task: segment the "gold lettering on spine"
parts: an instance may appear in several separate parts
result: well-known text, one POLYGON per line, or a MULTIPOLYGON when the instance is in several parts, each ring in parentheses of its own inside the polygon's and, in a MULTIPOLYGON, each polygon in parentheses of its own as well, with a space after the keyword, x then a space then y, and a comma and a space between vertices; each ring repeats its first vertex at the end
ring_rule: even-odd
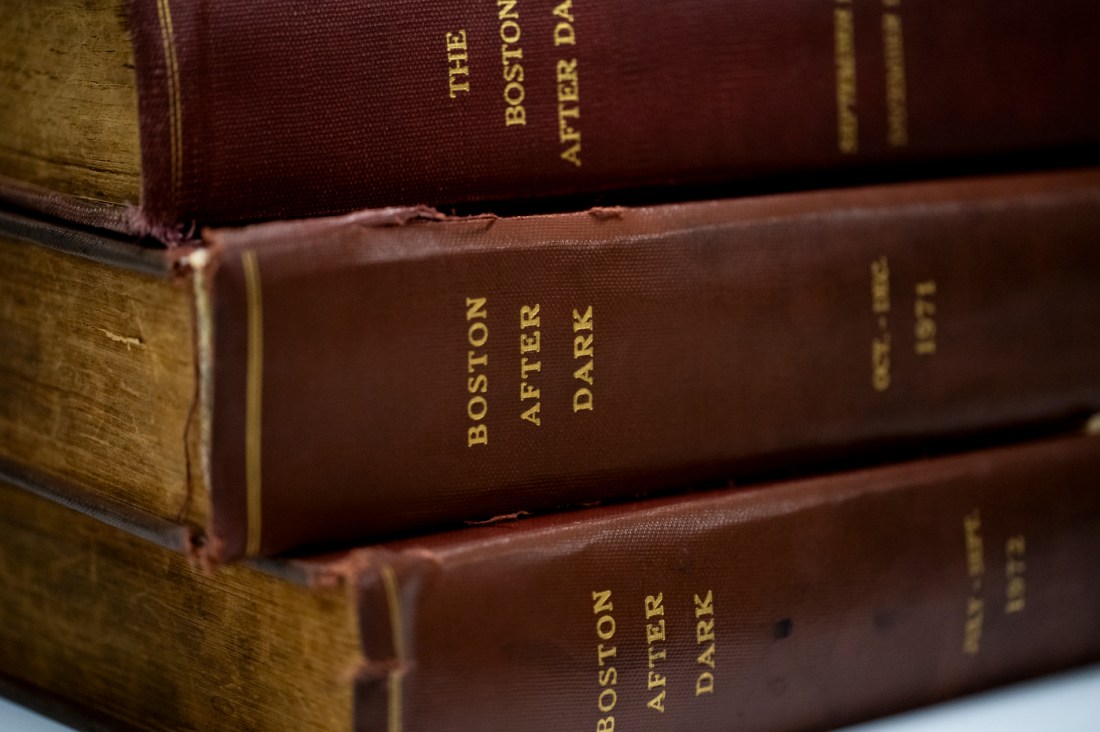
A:
POLYGON ((838 7, 834 8, 834 42, 838 131, 838 146, 841 153, 854 154, 858 151, 858 119, 856 105, 856 59, 854 45, 854 22, 849 0, 837 0, 838 7))
POLYGON ((884 0, 884 8, 893 8, 893 11, 885 10, 883 16, 883 32, 884 54, 886 66, 886 92, 888 131, 888 141, 891 146, 902 147, 908 144, 907 100, 905 70, 905 63, 901 15, 897 9, 901 4, 900 0, 884 0))
POLYGON ((1026 585, 1025 578, 1026 562, 1025 564, 1026 540, 1023 534, 1010 537, 1006 542, 1005 550, 1006 560, 1006 566, 1005 570, 1006 580, 1005 595, 1006 593, 1005 614, 1012 614, 1022 612, 1025 606, 1026 585))
POLYGON ((394 653, 396 662, 393 669, 389 671, 387 676, 388 688, 388 732, 401 732, 403 719, 402 710, 402 679, 406 663, 405 637, 398 584, 392 568, 384 564, 379 570, 385 592, 390 619, 394 653))
POLYGON ((963 521, 966 555, 967 572, 971 583, 970 592, 966 605, 966 620, 964 630, 963 652, 968 655, 977 655, 980 651, 984 620, 983 579, 985 571, 984 550, 982 535, 982 523, 979 510, 975 509, 966 516, 963 521))
MULTIPOLYGON (((556 69, 559 141, 563 149, 560 154, 561 159, 577 167, 581 167, 581 133, 576 122, 580 117, 579 81, 578 62, 576 58, 558 60, 556 69)), ((557 20, 553 33, 554 47, 568 46, 576 47, 576 34, 572 9, 572 0, 565 0, 554 8, 553 13, 557 20)))
POLYGON ((518 0, 497 0, 499 27, 499 34, 501 41, 502 76, 504 81, 503 96, 505 103, 505 126, 526 125, 526 112, 523 104, 525 97, 523 57, 523 50, 518 45, 522 35, 517 7, 518 0))
POLYGON ((927 356, 936 353, 936 307, 935 303, 936 289, 936 284, 933 279, 915 284, 915 293, 914 309, 915 321, 914 330, 915 340, 914 349, 917 355, 927 356))
POLYGON ((555 47, 565 45, 572 46, 576 46, 576 37, 574 25, 574 18, 571 12, 572 8, 572 0, 565 0, 554 8, 553 13, 559 19, 555 26, 553 35, 555 47))
POLYGON ((590 304, 582 314, 577 310, 573 310, 573 330, 575 334, 573 352, 574 361, 580 361, 580 366, 574 373, 574 379, 587 385, 578 387, 574 392, 573 401, 573 412, 594 411, 593 377, 594 361, 594 331, 593 308, 590 304))
POLYGON ((882 256, 877 260, 873 261, 870 268, 871 276, 872 313, 876 320, 877 329, 871 345, 872 385, 875 391, 884 392, 889 388, 891 381, 891 336, 889 331, 890 295, 890 271, 888 257, 882 256))
POLYGON ((172 197, 174 203, 178 201, 182 185, 182 163, 183 157, 181 96, 177 54, 169 0, 157 0, 158 17, 161 29, 163 50, 165 56, 166 76, 169 106, 169 137, 172 197))
POLYGON ((263 364, 263 327, 262 292, 259 268, 255 252, 247 251, 241 256, 245 280, 248 322, 246 381, 246 431, 245 438, 247 526, 246 551, 247 555, 256 555, 260 552, 262 523, 261 510, 261 443, 263 364))
POLYGON ((520 335, 519 339, 520 349, 520 403, 534 402, 521 413, 521 418, 536 426, 541 426, 540 410, 541 412, 540 389, 532 385, 533 374, 541 372, 541 361, 536 358, 541 349, 541 331, 539 330, 541 319, 539 314, 540 306, 536 304, 532 306, 522 306, 520 310, 520 335))
POLYGON ((467 40, 467 33, 464 28, 454 33, 446 33, 445 37, 447 53, 448 71, 448 86, 450 99, 456 99, 459 93, 469 93, 470 89, 467 40))
POLYGON ((714 674, 716 645, 713 592, 709 589, 704 596, 695 595, 694 600, 696 621, 696 634, 697 644, 705 647, 696 662, 707 669, 700 672, 697 677, 695 688, 696 697, 714 692, 715 678, 714 674))
POLYGON ((663 602, 663 592, 656 595, 648 595, 645 599, 646 635, 648 654, 647 692, 656 692, 647 703, 647 707, 663 714, 665 710, 667 676, 655 671, 656 661, 667 659, 667 652, 663 644, 666 640, 665 609, 663 602))
POLYGON ((468 394, 467 409, 467 416, 474 423, 467 428, 467 447, 486 446, 488 442, 488 428, 485 422, 488 408, 487 398, 488 376, 483 370, 488 364, 488 354, 483 349, 487 344, 489 333, 487 322, 487 298, 466 297, 467 342, 470 348, 467 352, 467 390, 468 394))
POLYGON ((617 693, 614 687, 617 683, 617 669, 610 663, 617 655, 616 646, 609 643, 615 635, 616 625, 613 615, 613 605, 610 590, 592 592, 593 614, 597 616, 596 625, 596 633, 599 640, 597 647, 598 674, 597 678, 600 690, 597 699, 597 706, 601 715, 597 720, 595 729, 599 732, 615 732, 615 717, 611 714, 617 702, 617 693))

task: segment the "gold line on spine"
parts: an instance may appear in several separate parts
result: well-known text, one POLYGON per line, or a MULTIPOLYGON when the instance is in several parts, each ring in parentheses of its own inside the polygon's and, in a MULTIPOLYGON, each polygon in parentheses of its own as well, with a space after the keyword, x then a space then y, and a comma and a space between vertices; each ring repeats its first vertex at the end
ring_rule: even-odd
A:
POLYGON ((246 432, 245 439, 247 510, 247 527, 246 550, 249 555, 259 554, 261 531, 261 436, 263 363, 263 321, 261 281, 255 252, 247 251, 242 255, 247 297, 248 333, 246 385, 246 432))
POLYGON ((379 568, 386 595, 389 610, 396 663, 396 667, 388 673, 389 706, 388 711, 388 732, 401 732, 402 726, 401 701, 401 682, 406 662, 405 642, 397 580, 391 567, 385 565, 379 568))
POLYGON ((169 127, 170 139, 172 190, 173 202, 178 202, 182 181, 182 156, 183 158, 181 96, 177 53, 174 37, 174 30, 168 0, 158 0, 158 14, 161 26, 168 85, 169 105, 169 127))

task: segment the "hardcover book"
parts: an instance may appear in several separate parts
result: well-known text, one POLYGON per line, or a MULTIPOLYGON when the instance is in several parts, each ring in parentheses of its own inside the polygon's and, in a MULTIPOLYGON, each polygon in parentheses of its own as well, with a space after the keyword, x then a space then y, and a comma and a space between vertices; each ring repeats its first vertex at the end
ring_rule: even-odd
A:
POLYGON ((710 482, 875 454, 1100 411, 1100 256, 1100 170, 1082 170, 545 216, 448 218, 422 209, 374 210, 337 218, 205 231, 202 248, 144 249, 7 213, 0 218, 0 461, 8 473, 29 467, 193 528, 210 558, 221 561, 710 482))
POLYGON ((1093 70, 1100 67, 1100 6, 1069 0, 970 0, 961 4, 918 0, 853 3, 849 0, 686 0, 670 6, 645 0, 603 0, 599 3, 447 0, 407 7, 378 2, 255 0, 244 4, 177 0, 4 0, 0 11, 0 194, 26 206, 91 225, 179 240, 199 225, 330 214, 373 206, 457 203, 722 182, 773 175, 888 166, 1093 147, 1100 141, 1100 109, 1093 70))
MULTIPOLYGON (((177 553, 18 488, 0 484, 0 674, 141 729, 237 729, 438 731, 483 729, 678 730, 690 729, 797 730, 831 728, 1100 658, 1100 583, 1095 558, 1100 550, 1100 437, 1070 436, 811 479, 631 503, 507 522, 318 557, 236 565, 205 575, 177 553)), ((121 522, 171 544, 181 535, 168 527, 121 522)))

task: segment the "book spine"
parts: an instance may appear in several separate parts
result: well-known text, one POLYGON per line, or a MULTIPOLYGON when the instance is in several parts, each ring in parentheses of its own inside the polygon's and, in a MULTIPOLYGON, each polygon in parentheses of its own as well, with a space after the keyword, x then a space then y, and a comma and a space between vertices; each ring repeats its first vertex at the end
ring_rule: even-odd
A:
POLYGON ((1079 171, 538 217, 425 220, 415 212, 375 211, 343 218, 208 232, 204 286, 210 361, 202 370, 207 382, 214 556, 223 559, 414 529, 746 475, 802 461, 866 454, 883 445, 908 444, 1067 417, 1100 410, 1099 259, 1100 171, 1079 171))
POLYGON ((360 679, 359 729, 457 730, 523 727, 532 730, 770 730, 829 729, 1100 658, 1100 586, 1094 559, 1100 549, 1100 494, 1094 488, 1100 464, 1100 440, 1081 436, 739 491, 726 491, 477 528, 366 553, 362 560, 370 568, 361 583, 363 648, 374 672, 360 679))
POLYGON ((430 204, 602 191, 613 188, 709 183, 772 174, 1030 151, 1097 143, 1100 115, 1091 69, 1100 66, 1100 51, 1086 30, 1100 28, 1100 9, 1071 0, 974 0, 949 6, 924 0, 870 2, 785 0, 684 0, 673 7, 641 0, 608 0, 598 3, 452 0, 398 10, 388 4, 318 0, 305 9, 285 0, 240 4, 131 0, 130 14, 138 81, 142 144, 144 226, 161 232, 191 221, 214 223, 334 213, 370 206, 430 204))

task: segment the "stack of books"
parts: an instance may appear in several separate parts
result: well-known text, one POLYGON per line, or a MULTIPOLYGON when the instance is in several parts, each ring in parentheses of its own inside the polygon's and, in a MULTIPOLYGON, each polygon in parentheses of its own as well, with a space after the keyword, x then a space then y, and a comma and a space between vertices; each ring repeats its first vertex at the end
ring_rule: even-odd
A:
POLYGON ((926 0, 645 3, 641 0, 378 3, 3 0, 0 60, 0 689, 79 725, 158 729, 429 730, 828 729, 1100 658, 1100 435, 1100 197, 1100 100, 1094 92, 1100 5, 983 0, 943 7, 926 0))

